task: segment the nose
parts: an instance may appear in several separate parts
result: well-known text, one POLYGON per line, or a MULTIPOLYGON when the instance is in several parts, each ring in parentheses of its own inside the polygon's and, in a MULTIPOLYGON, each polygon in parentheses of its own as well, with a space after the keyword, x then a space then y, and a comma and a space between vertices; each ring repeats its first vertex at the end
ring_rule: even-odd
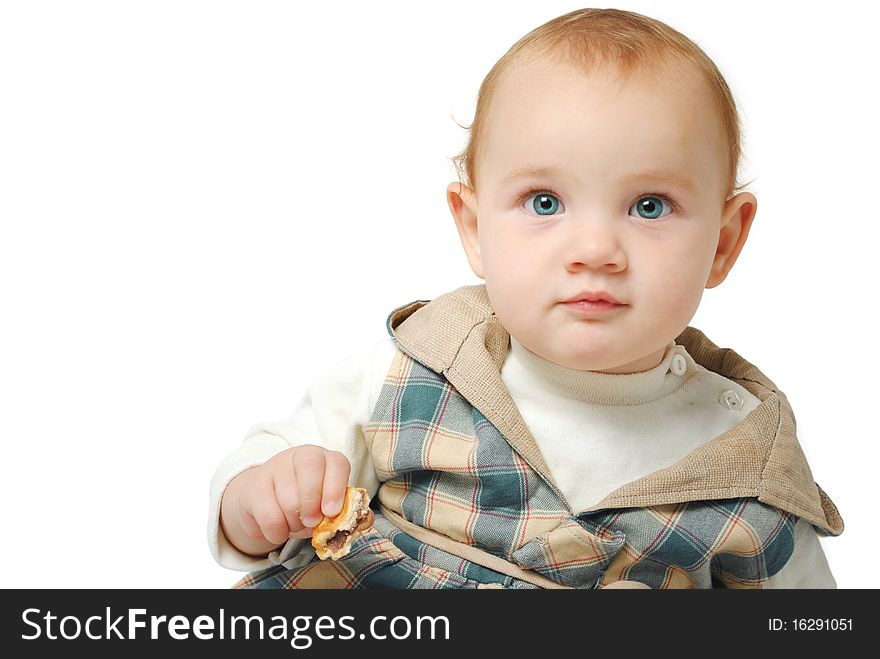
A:
POLYGON ((574 272, 586 269, 601 270, 613 273, 625 269, 627 265, 625 252, 613 222, 600 219, 588 219, 581 221, 575 221, 570 224, 566 241, 564 258, 567 269, 574 272))

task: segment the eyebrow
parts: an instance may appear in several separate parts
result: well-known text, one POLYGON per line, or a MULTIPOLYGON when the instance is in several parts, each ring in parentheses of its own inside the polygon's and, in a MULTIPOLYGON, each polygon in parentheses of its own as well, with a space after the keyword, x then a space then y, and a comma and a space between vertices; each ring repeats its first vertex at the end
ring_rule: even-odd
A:
MULTIPOLYGON (((662 181, 676 186, 693 194, 697 193, 699 188, 693 180, 672 170, 650 170, 634 174, 626 178, 625 182, 644 180, 662 181)), ((553 167, 541 166, 528 166, 509 173, 501 180, 505 184, 509 184, 523 178, 538 177, 551 177, 559 174, 559 170, 553 167)))

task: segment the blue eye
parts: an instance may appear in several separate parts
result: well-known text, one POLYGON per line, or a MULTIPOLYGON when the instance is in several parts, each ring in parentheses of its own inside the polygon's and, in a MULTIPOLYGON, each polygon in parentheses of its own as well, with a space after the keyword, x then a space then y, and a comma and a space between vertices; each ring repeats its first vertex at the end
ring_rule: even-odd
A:
POLYGON ((546 216, 555 214, 561 205, 559 201, 554 195, 546 193, 539 193, 528 198, 534 200, 531 205, 534 211, 540 215, 546 216))
POLYGON ((640 198, 630 209, 635 208, 642 219, 651 220, 656 220, 671 214, 673 208, 671 202, 663 196, 655 195, 648 195, 640 198), (669 208, 668 212, 663 213, 663 208, 664 204, 669 208))

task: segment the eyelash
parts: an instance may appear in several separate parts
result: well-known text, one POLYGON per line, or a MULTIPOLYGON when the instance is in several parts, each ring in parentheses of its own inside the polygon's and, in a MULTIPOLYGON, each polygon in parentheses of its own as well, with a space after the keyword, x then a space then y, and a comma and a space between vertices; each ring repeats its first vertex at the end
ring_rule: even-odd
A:
MULTIPOLYGON (((663 192, 646 192, 638 196, 638 200, 644 197, 656 197, 661 199, 668 203, 671 207, 673 212, 679 212, 680 208, 677 202, 668 195, 663 192)), ((530 187, 520 198, 517 204, 522 205, 522 203, 533 195, 541 193, 548 194, 552 194, 555 198, 557 195, 543 188, 537 187, 530 187)), ((655 222, 659 220, 644 220, 648 222, 655 222)))

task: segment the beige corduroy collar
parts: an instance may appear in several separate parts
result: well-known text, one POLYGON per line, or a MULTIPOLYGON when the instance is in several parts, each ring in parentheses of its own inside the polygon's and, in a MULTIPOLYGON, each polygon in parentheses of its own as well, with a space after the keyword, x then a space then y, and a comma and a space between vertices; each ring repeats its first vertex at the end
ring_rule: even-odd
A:
MULTIPOLYGON (((839 535, 845 526, 834 504, 815 481, 796 436, 794 415, 784 394, 762 372, 731 349, 717 347, 698 330, 690 326, 675 340, 702 366, 740 384, 758 398, 761 403, 736 426, 687 454, 677 463, 619 487, 585 512, 618 507, 640 507, 698 500, 752 497, 805 519, 831 535, 839 535)), ((429 301, 416 301, 393 310, 388 319, 388 329, 404 352, 433 370, 440 373, 501 432, 516 451, 565 500, 499 373, 509 347, 509 335, 494 313, 484 285, 463 286, 429 301)))

